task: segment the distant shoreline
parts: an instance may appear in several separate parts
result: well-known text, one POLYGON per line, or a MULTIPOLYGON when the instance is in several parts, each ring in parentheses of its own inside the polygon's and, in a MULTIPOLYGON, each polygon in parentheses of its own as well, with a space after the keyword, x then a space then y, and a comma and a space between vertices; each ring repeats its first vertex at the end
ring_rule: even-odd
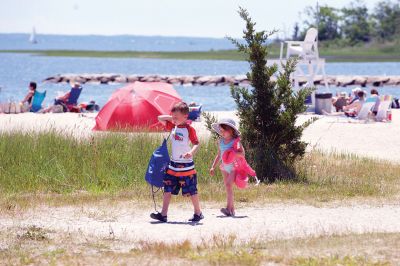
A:
MULTIPOLYGON (((246 60, 245 56, 235 50, 221 50, 199 51, 180 51, 178 52, 172 51, 105 51, 74 50, 0 50, 0 53, 12 53, 29 54, 42 56, 59 57, 76 57, 99 58, 136 58, 159 59, 199 60, 221 60, 242 61, 246 60)), ((400 62, 400 55, 397 53, 386 53, 374 50, 369 51, 364 49, 354 49, 338 50, 330 50, 325 52, 321 52, 321 57, 326 58, 328 62, 400 62)), ((275 59, 279 57, 279 52, 276 46, 272 46, 269 55, 271 59, 275 59)))

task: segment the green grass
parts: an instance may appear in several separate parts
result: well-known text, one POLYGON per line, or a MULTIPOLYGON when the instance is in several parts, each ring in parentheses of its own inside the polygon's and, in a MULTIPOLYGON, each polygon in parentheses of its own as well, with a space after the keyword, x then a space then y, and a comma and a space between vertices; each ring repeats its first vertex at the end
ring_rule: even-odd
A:
MULTIPOLYGON (((83 57, 114 58, 146 58, 196 60, 237 60, 242 61, 246 59, 244 55, 235 50, 223 50, 195 51, 191 52, 187 51, 172 52, 140 51, 99 51, 77 50, 0 50, 0 53, 25 53, 43 56, 83 57)), ((331 62, 382 62, 387 61, 400 62, 400 41, 394 42, 381 44, 377 43, 367 44, 359 44, 354 46, 344 45, 336 45, 332 42, 326 43, 321 43, 320 48, 320 55, 331 62)), ((269 46, 269 58, 278 58, 280 53, 280 44, 274 43, 269 46)))
POLYGON ((35 50, 0 50, 0 53, 25 53, 38 55, 43 56, 52 56, 75 57, 87 57, 110 58, 150 58, 163 59, 206 60, 245 60, 245 56, 234 50, 205 51, 197 52, 162 52, 128 51, 96 51, 74 50, 41 50, 43 51, 35 50))
MULTIPOLYGON (((0 133, 0 192, 3 196, 0 200, 0 207, 7 209, 13 208, 16 202, 24 203, 29 205, 33 196, 39 201, 47 201, 71 203, 75 201, 95 201, 103 198, 116 199, 127 199, 141 201, 149 200, 149 188, 144 180, 144 176, 151 153, 161 143, 161 136, 157 134, 140 134, 114 133, 97 135, 87 140, 79 140, 53 132, 44 132, 40 133, 0 133)), ((323 202, 346 199, 369 198, 392 198, 400 195, 400 165, 350 155, 332 154, 328 155, 317 152, 307 154, 302 160, 297 163, 298 180, 279 181, 272 184, 264 184, 244 190, 236 190, 235 195, 236 201, 246 203, 276 200, 285 200, 323 202)), ((199 189, 203 201, 225 201, 225 194, 221 174, 211 177, 208 172, 216 152, 216 147, 213 141, 203 140, 195 161, 198 173, 199 189)))

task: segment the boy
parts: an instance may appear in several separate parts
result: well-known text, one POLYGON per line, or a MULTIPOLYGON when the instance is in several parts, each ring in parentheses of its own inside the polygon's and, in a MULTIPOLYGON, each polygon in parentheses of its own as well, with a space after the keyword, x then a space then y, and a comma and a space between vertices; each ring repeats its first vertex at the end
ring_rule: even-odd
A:
POLYGON ((197 192, 197 176, 194 167, 193 157, 199 147, 199 141, 198 141, 195 129, 186 123, 189 112, 188 104, 181 102, 174 105, 171 111, 171 115, 160 115, 157 119, 165 125, 166 129, 171 131, 171 140, 172 144, 171 155, 171 160, 164 178, 164 186, 163 205, 161 213, 152 213, 149 217, 162 222, 167 222, 167 214, 170 201, 172 195, 178 195, 181 188, 182 190, 182 196, 190 196, 194 209, 194 216, 188 221, 197 222, 204 218, 201 212, 199 200, 197 192), (189 142, 191 142, 193 146, 191 148, 189 142))

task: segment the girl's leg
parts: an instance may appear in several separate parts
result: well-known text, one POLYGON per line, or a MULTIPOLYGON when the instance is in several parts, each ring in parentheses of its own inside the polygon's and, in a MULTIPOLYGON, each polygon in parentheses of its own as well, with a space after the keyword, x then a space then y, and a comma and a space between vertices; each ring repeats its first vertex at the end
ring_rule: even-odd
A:
POLYGON ((226 189, 227 197, 227 208, 233 215, 234 213, 234 205, 233 190, 233 186, 235 175, 234 171, 231 171, 229 174, 223 171, 224 175, 224 181, 226 189))

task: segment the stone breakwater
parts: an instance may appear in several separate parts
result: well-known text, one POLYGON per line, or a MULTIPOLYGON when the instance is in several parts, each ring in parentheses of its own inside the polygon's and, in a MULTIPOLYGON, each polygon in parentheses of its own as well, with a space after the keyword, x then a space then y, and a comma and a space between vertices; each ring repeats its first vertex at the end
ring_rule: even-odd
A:
MULTIPOLYGON (((182 76, 168 75, 132 75, 110 74, 63 74, 46 78, 43 82, 54 83, 66 83, 70 82, 91 83, 105 84, 114 83, 131 83, 136 81, 147 82, 163 82, 176 85, 185 85, 208 86, 212 85, 216 86, 233 85, 249 85, 250 83, 245 74, 233 76, 228 75, 208 76, 194 76, 186 75, 182 76)), ((337 76, 326 76, 324 81, 323 76, 318 75, 314 77, 314 85, 324 85, 325 81, 330 85, 342 87, 353 85, 362 86, 400 86, 400 76, 346 76, 339 75, 337 76)), ((299 84, 302 85, 306 84, 307 78, 299 77, 299 84)))

